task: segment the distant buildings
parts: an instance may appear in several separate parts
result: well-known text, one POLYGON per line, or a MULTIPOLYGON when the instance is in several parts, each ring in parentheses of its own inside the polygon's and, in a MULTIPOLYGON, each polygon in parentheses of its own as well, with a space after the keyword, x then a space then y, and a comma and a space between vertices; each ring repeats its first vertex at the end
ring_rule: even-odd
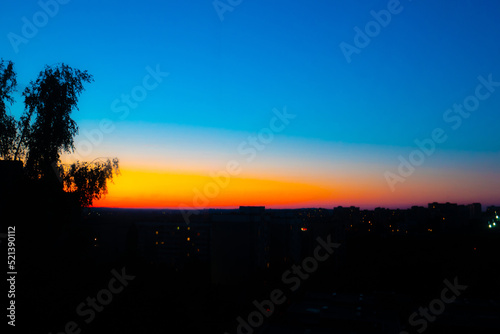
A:
MULTIPOLYGON (((306 257, 311 255, 319 237, 325 238, 330 234, 334 242, 344 242, 346 233, 346 223, 341 219, 333 220, 332 210, 318 209, 290 210, 267 210, 263 207, 240 207, 240 210, 211 210, 209 214, 195 215, 190 223, 186 224, 180 215, 168 215, 163 221, 159 219, 149 222, 136 222, 138 254, 147 261, 167 266, 178 271, 194 265, 208 268, 212 283, 227 285, 240 283, 255 277, 261 277, 271 270, 280 270, 299 263, 306 257)), ((334 262, 339 261, 342 251, 338 250, 334 262)))
POLYGON ((489 215, 500 214, 500 206, 489 206, 486 210, 486 214, 489 215))
POLYGON ((208 264, 210 253, 210 225, 206 223, 193 223, 187 226, 183 221, 147 222, 137 224, 138 234, 138 248, 141 255, 149 261, 166 265, 178 270, 184 269, 186 265, 193 264, 208 264))
POLYGON ((293 263, 299 263, 302 258, 303 247, 302 242, 304 237, 304 233, 308 231, 309 224, 301 220, 294 211, 283 211, 279 210, 271 213, 272 224, 270 224, 270 260, 271 268, 283 268, 288 266, 293 263))
POLYGON ((270 232, 269 234, 270 217, 266 213, 264 207, 241 207, 238 212, 211 216, 212 228, 211 251, 211 274, 212 282, 218 284, 228 284, 239 283, 265 271, 270 268, 270 232))
POLYGON ((480 219, 482 214, 482 205, 479 203, 473 203, 468 205, 469 213, 469 217, 473 219, 480 219))
MULTIPOLYGON (((262 207, 241 207, 237 210, 208 210, 191 216, 188 225, 179 212, 173 211, 153 214, 150 219, 139 216, 132 224, 136 230, 136 244, 137 254, 147 262, 165 266, 177 271, 189 268, 202 268, 213 283, 223 285, 240 283, 253 277, 262 277, 272 273, 279 274, 294 264, 298 264, 313 253, 318 237, 325 239, 330 235, 332 242, 344 244, 349 234, 378 235, 384 237, 395 235, 429 235, 437 233, 454 233, 462 231, 487 230, 489 225, 491 230, 500 231, 500 221, 497 217, 499 212, 498 207, 488 207, 486 213, 481 212, 481 204, 460 205, 453 203, 442 203, 432 202, 426 207, 414 206, 407 210, 379 208, 372 210, 362 210, 358 207, 336 207, 332 209, 313 209, 275 210, 262 207)), ((346 259, 346 247, 340 247, 324 266, 339 266, 346 259)), ((116 241, 102 233, 97 250, 111 254, 106 244, 116 241)))
POLYGON ((491 206, 489 207, 488 207, 485 215, 486 223, 490 231, 498 233, 500 232, 500 207, 495 206, 491 206))

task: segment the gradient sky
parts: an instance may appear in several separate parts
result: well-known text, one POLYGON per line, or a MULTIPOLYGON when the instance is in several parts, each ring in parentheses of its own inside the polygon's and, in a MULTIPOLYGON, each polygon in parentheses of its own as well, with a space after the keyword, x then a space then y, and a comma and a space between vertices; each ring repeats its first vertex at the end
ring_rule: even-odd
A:
MULTIPOLYGON (((398 4, 394 1, 342 1, 244 0, 234 7, 226 0, 218 1, 231 9, 220 14, 211 0, 121 1, 72 0, 65 3, 26 1, 3 1, 0 7, 0 57, 15 62, 20 92, 45 66, 62 62, 91 73, 96 79, 81 96, 78 110, 73 115, 80 127, 75 154, 63 156, 63 163, 100 157, 119 157, 122 173, 109 188, 109 194, 95 206, 192 208, 261 205, 269 207, 332 207, 337 205, 402 207, 436 202, 500 204, 500 134, 498 127, 500 104, 500 84, 478 89, 483 99, 474 98, 481 80, 500 82, 500 3, 495 1, 459 1, 403 0, 398 4), (439 127, 447 137, 409 173, 391 186, 385 177, 398 175, 400 159, 420 158, 415 140, 428 140, 439 127), (390 21, 358 39, 358 49, 347 60, 340 46, 348 44, 356 48, 356 31, 377 28, 372 13, 392 9, 390 21), (467 118, 446 111, 465 102, 480 101, 467 118), (283 123, 273 119, 284 110, 294 116, 283 123), (251 138, 260 134, 265 140, 252 149, 251 138), (125 95, 140 97, 140 101, 122 102, 125 95), (149 73, 158 69, 161 73, 158 84, 149 73), (37 23, 36 32, 27 25, 37 23), (42 6, 53 12, 44 15, 42 6)), ((22 98, 18 93, 17 104, 10 109, 15 116, 22 112, 22 98)))

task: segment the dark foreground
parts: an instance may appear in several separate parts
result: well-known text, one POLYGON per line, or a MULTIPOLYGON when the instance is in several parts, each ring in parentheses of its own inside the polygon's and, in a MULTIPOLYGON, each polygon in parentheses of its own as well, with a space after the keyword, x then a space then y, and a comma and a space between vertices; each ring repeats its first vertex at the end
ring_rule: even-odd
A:
POLYGON ((371 234, 349 229, 336 251, 344 257, 328 256, 325 247, 318 254, 326 260, 304 261, 315 257, 314 247, 304 248, 301 260, 277 264, 233 281, 214 280, 212 263, 191 261, 180 268, 146 257, 140 251, 140 241, 128 228, 142 219, 128 215, 118 218, 83 219, 76 223, 50 228, 43 225, 17 225, 16 236, 17 264, 15 332, 24 333, 323 333, 448 333, 497 333, 500 328, 500 293, 497 270, 500 264, 500 234, 486 229, 461 230, 450 233, 371 234), (119 249, 112 259, 105 257, 110 248, 97 242, 95 235, 105 236, 98 226, 119 222, 126 224, 127 228, 108 229, 108 238, 115 239, 119 249))

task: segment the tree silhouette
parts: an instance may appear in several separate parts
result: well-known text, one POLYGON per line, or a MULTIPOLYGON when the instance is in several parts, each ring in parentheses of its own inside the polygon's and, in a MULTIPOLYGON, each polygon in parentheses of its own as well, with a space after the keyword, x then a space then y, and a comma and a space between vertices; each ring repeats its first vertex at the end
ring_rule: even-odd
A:
POLYGON ((0 156, 4 157, 9 160, 13 158, 15 149, 14 145, 16 136, 16 122, 14 117, 10 115, 7 115, 7 107, 6 102, 12 105, 14 101, 12 94, 15 90, 17 84, 16 77, 13 67, 13 63, 9 61, 5 65, 3 59, 1 59, 0 62, 0 156))
POLYGON ((119 162, 117 158, 112 159, 93 161, 89 163, 85 162, 81 163, 79 161, 69 166, 68 170, 63 170, 61 173, 65 191, 72 193, 76 196, 80 206, 85 207, 91 206, 94 200, 99 199, 107 193, 107 180, 112 180, 113 175, 119 175, 119 162))
POLYGON ((46 67, 35 82, 31 82, 24 92, 26 110, 22 118, 23 126, 18 148, 23 144, 27 148, 26 167, 33 177, 42 177, 48 173, 52 173, 51 168, 52 163, 59 161, 62 151, 72 152, 74 148, 73 137, 77 134, 78 130, 76 123, 71 117, 71 112, 77 108, 78 97, 83 89, 83 83, 93 81, 93 77, 85 71, 75 70, 63 64, 54 68, 46 67), (29 122, 34 115, 34 123, 29 122))
POLYGON ((16 88, 16 75, 11 61, 6 63, 1 59, 0 64, 0 157, 4 160, 17 160, 22 161, 26 175, 33 180, 41 180, 49 183, 55 181, 57 176, 66 192, 71 193, 76 197, 80 206, 91 206, 94 199, 98 199, 107 192, 107 181, 112 180, 113 176, 118 174, 118 159, 114 159, 105 161, 77 162, 66 168, 60 164, 60 155, 64 152, 70 153, 74 151, 74 137, 78 132, 78 127, 76 123, 71 117, 71 113, 78 108, 78 98, 84 89, 84 83, 93 82, 93 77, 86 71, 81 71, 62 64, 51 67, 47 65, 35 81, 31 81, 22 94, 24 98, 25 109, 18 122, 6 112, 6 103, 12 104, 14 100, 12 94, 16 88))

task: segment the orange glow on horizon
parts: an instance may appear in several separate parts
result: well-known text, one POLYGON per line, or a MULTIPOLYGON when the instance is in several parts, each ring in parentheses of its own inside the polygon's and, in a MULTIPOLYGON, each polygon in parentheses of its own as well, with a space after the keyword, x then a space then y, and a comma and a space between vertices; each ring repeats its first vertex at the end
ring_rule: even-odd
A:
POLYGON ((456 186, 442 175, 435 179, 424 173, 410 177, 404 184, 398 184, 397 191, 391 192, 381 172, 380 176, 346 171, 342 173, 328 174, 317 173, 312 178, 310 173, 304 173, 304 178, 285 178, 278 180, 276 175, 251 175, 214 178, 210 176, 195 173, 165 172, 157 170, 133 169, 122 169, 121 174, 114 178, 114 183, 108 183, 109 193, 100 200, 94 202, 94 207, 137 208, 201 209, 212 208, 236 208, 240 206, 265 206, 269 208, 295 208, 318 207, 328 208, 353 205, 363 208, 387 207, 392 208, 407 208, 413 205, 426 205, 430 202, 481 202, 481 198, 474 197, 454 198, 456 186))
POLYGON ((299 182, 281 181, 253 178, 230 177, 229 179, 215 179, 211 177, 202 175, 173 173, 138 170, 122 170, 121 175, 115 178, 113 182, 108 184, 108 194, 94 203, 94 207, 139 208, 191 208, 195 209, 221 207, 236 207, 243 205, 285 206, 311 202, 319 198, 329 197, 331 191, 318 186, 299 182))

